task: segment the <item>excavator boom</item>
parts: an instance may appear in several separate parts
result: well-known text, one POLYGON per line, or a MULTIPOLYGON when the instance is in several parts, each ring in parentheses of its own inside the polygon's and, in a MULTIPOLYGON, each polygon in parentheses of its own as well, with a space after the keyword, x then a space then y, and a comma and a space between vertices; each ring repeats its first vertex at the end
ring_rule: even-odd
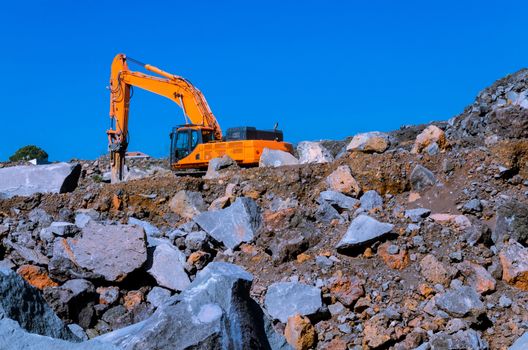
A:
POLYGON ((207 167, 209 161, 216 157, 227 155, 239 164, 245 166, 252 166, 257 165, 264 148, 292 152, 292 145, 282 141, 282 132, 275 129, 271 131, 257 130, 251 127, 234 128, 228 129, 227 136, 224 141, 221 129, 206 100, 202 93, 187 80, 179 76, 168 73, 154 66, 137 61, 122 54, 117 54, 114 59, 111 67, 110 86, 110 115, 112 123, 111 128, 107 131, 111 161, 112 182, 119 182, 124 180, 125 158, 128 142, 128 127, 129 107, 131 95, 131 87, 137 87, 165 97, 175 102, 182 108, 186 124, 174 129, 171 133, 171 149, 170 154, 171 168, 175 170, 188 169, 202 169, 207 167), (155 76, 130 70, 127 61, 140 65, 146 70, 155 74, 155 76))
POLYGON ((166 72, 156 67, 128 58, 123 54, 118 54, 114 59, 111 70, 110 85, 111 96, 110 101, 110 116, 112 120, 112 127, 107 132, 109 140, 109 147, 111 154, 112 182, 123 181, 124 159, 128 143, 128 120, 130 97, 130 87, 134 86, 163 96, 177 103, 183 110, 185 116, 193 125, 199 125, 211 130, 216 140, 222 140, 222 131, 203 94, 186 79, 166 72), (151 76, 142 73, 129 70, 127 60, 139 64, 149 71, 162 77, 151 76))

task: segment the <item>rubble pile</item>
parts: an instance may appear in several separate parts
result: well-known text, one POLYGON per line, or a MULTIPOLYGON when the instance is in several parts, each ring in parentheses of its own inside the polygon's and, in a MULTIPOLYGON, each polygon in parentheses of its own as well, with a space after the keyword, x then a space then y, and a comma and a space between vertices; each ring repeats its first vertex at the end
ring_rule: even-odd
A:
MULTIPOLYGON (((214 159, 205 177, 177 176, 165 169, 162 160, 139 159, 129 162, 130 172, 141 176, 118 184, 107 183, 108 163, 104 160, 71 162, 79 171, 78 187, 62 191, 39 191, 0 198, 0 347, 55 349, 416 349, 521 349, 528 348, 528 143, 525 138, 527 71, 523 70, 486 88, 466 111, 449 123, 405 127, 389 133, 371 132, 353 135, 345 141, 301 142, 295 155, 266 151, 259 168, 241 169, 227 157, 214 159), (507 115, 511 128, 502 126, 507 115)), ((23 171, 20 167, 5 165, 0 170, 23 171)))

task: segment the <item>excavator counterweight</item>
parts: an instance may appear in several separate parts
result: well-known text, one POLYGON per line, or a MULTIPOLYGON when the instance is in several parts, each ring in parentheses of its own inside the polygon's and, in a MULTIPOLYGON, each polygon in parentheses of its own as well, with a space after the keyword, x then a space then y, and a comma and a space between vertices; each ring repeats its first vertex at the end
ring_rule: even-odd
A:
MULTIPOLYGON (((264 148, 292 152, 291 144, 282 141, 282 132, 277 130, 269 131, 260 131, 253 128, 246 128, 247 132, 241 137, 230 137, 224 138, 221 129, 206 100, 202 93, 187 80, 181 77, 164 71, 154 66, 137 61, 122 54, 117 54, 114 59, 111 67, 110 84, 110 115, 113 126, 107 131, 111 163, 112 182, 118 182, 124 180, 125 156, 128 145, 128 122, 130 102, 130 88, 134 86, 165 97, 175 102, 182 108, 186 123, 172 130, 171 135, 170 163, 173 170, 206 168, 210 160, 227 154, 238 163, 245 166, 252 166, 257 165, 264 148), (146 70, 158 75, 160 77, 129 70, 127 61, 140 65, 146 70)), ((233 129, 228 129, 228 135, 233 133, 233 129)))

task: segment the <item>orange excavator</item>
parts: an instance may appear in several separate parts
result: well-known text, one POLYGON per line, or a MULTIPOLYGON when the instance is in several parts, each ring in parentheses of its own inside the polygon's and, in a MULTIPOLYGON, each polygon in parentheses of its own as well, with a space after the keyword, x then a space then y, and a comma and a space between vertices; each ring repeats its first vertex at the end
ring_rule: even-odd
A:
POLYGON ((173 170, 178 171, 192 169, 205 170, 211 159, 227 155, 242 166, 253 166, 258 165, 260 157, 264 148, 292 152, 292 144, 283 141, 282 131, 276 129, 270 130, 258 130, 252 127, 240 127, 228 129, 225 137, 206 100, 202 93, 187 80, 179 76, 171 74, 151 65, 142 63, 123 54, 117 54, 114 59, 111 67, 110 86, 110 108, 111 128, 107 131, 111 163, 112 182, 122 181, 124 177, 125 156, 128 145, 128 122, 131 93, 131 87, 137 87, 161 95, 177 103, 182 109, 186 123, 173 128, 170 134, 171 144, 169 161, 173 170), (139 72, 129 70, 127 61, 138 65, 159 76, 152 76, 139 72))

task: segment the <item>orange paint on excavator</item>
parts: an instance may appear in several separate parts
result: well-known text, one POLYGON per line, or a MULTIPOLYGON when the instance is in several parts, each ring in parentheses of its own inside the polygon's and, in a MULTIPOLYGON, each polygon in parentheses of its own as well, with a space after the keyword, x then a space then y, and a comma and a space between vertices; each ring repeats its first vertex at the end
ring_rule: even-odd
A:
POLYGON ((253 137, 230 137, 224 138, 220 127, 203 94, 186 79, 166 72, 149 64, 144 64, 122 54, 117 54, 114 59, 111 67, 110 86, 110 116, 112 120, 112 127, 107 131, 111 160, 112 182, 118 182, 122 180, 124 175, 125 156, 128 145, 128 120, 130 100, 130 90, 132 86, 141 88, 172 100, 182 108, 187 123, 171 131, 171 147, 170 156, 172 170, 189 169, 205 169, 211 159, 225 155, 229 156, 238 163, 245 166, 257 166, 264 148, 292 152, 292 144, 282 141, 282 133, 276 130, 272 131, 259 131, 252 128, 243 128, 252 132, 253 137), (153 76, 129 70, 127 60, 139 65, 161 77, 153 76))

